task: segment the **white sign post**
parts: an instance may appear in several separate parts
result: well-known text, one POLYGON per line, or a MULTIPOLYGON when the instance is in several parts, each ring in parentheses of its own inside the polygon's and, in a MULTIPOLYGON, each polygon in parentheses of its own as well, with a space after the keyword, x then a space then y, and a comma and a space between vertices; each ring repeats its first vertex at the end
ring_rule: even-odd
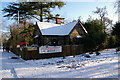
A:
POLYGON ((55 53, 62 52, 62 46, 41 46, 39 49, 39 53, 41 54, 48 53, 55 53))

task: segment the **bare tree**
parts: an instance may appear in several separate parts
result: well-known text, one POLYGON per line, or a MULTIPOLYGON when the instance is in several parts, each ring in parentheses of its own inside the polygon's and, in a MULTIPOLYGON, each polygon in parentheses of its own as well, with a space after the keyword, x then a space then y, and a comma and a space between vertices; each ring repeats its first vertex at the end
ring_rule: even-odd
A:
POLYGON ((0 36, 0 45, 2 49, 3 44, 7 42, 7 35, 4 31, 0 36))
POLYGON ((102 25, 103 24, 106 26, 112 25, 112 20, 111 20, 107 17, 106 17, 108 14, 106 9, 106 5, 105 7, 101 8, 96 7, 97 10, 92 12, 95 12, 93 13, 98 15, 102 25))
POLYGON ((119 13, 120 11, 120 0, 116 0, 115 5, 114 3, 114 8, 116 8, 116 12, 114 13, 119 13))

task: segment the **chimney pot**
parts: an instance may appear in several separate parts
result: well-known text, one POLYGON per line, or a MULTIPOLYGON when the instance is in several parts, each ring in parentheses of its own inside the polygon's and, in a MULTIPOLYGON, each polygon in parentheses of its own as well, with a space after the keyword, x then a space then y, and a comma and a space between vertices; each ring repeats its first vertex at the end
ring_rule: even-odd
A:
POLYGON ((60 15, 58 14, 56 14, 56 24, 62 24, 63 22, 61 21, 65 18, 60 18, 60 15))

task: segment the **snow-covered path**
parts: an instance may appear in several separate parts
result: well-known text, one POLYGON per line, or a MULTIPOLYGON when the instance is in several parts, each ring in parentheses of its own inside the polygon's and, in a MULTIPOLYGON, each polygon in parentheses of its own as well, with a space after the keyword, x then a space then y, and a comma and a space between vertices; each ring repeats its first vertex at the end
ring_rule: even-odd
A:
POLYGON ((118 54, 115 54, 115 49, 110 49, 108 50, 100 51, 101 55, 97 56, 94 54, 88 54, 92 57, 91 58, 87 58, 82 55, 78 55, 75 57, 70 56, 63 59, 62 57, 56 58, 45 59, 37 60, 31 60, 25 61, 21 59, 10 59, 10 57, 16 57, 16 55, 12 53, 2 52, 2 50, 0 50, 0 56, 2 53, 2 57, 0 57, 0 62, 2 59, 2 70, 0 70, 1 75, 2 73, 2 78, 118 78, 118 69, 120 69, 120 67, 118 67, 118 59, 118 54))
POLYGON ((17 74, 16 73, 15 68, 22 68, 29 67, 25 62, 24 60, 20 59, 11 59, 11 57, 18 57, 16 55, 10 52, 11 53, 5 52, 7 51, 3 52, 1 51, 3 50, 0 50, 0 54, 2 54, 2 58, 1 56, 0 59, 2 62, 2 77, 8 77, 13 78, 17 78, 17 74))

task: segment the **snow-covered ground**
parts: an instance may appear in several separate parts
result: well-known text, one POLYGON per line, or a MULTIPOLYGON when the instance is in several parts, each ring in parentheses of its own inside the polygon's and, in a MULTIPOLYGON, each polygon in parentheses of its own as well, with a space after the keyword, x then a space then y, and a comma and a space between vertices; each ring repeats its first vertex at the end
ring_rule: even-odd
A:
MULTIPOLYGON (((11 52, 10 53, 4 52, 3 53, 1 49, 0 52, 0 56, 1 54, 0 61, 2 61, 2 65, 1 63, 0 66, 2 66, 2 70, 1 68, 0 73, 2 74, 1 78, 118 78, 119 72, 118 74, 118 69, 120 69, 120 67, 118 67, 118 64, 120 64, 118 61, 118 54, 116 54, 115 49, 108 49, 110 50, 106 50, 99 52, 102 53, 98 56, 97 56, 94 54, 89 54, 91 57, 92 58, 87 58, 82 55, 78 55, 74 57, 72 56, 66 57, 64 60, 62 57, 46 59, 35 60, 31 60, 25 61, 21 59, 12 59, 9 57, 16 57, 16 55, 11 52)), ((85 53, 87 54, 89 53, 85 53)))

